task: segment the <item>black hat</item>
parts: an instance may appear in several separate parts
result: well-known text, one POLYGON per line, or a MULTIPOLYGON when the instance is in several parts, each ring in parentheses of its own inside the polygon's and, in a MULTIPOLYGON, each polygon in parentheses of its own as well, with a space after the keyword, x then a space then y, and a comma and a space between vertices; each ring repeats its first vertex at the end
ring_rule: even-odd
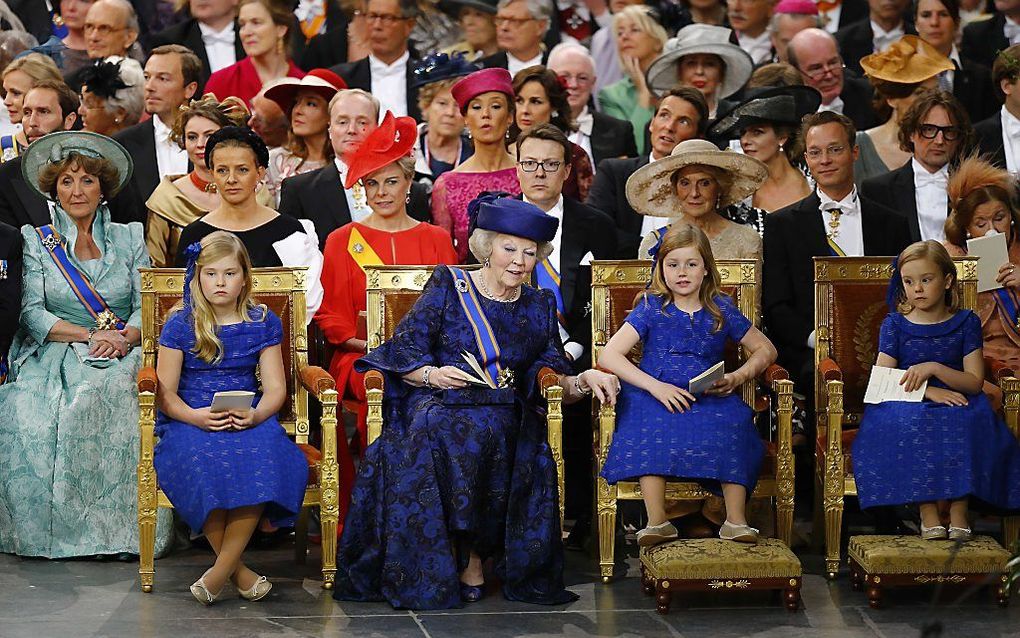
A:
POLYGON ((821 94, 812 87, 801 85, 795 86, 772 87, 750 90, 744 100, 726 113, 719 116, 708 132, 710 136, 717 139, 735 139, 739 137, 742 130, 750 121, 761 121, 795 125, 799 125, 805 115, 816 112, 821 102, 821 94))
POLYGON ((436 82, 463 77, 481 69, 480 65, 470 62, 463 53, 458 51, 450 55, 444 52, 432 54, 414 64, 413 71, 412 87, 417 88, 436 82))

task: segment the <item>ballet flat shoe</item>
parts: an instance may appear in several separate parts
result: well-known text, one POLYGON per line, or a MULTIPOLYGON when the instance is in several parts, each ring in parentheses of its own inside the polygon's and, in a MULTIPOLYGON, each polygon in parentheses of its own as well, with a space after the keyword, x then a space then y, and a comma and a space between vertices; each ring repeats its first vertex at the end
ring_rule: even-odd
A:
POLYGON ((921 531, 921 538, 924 540, 945 540, 948 535, 946 528, 944 526, 938 525, 930 528, 923 525, 923 522, 920 527, 921 531))
POLYGON ((657 526, 648 526, 637 532, 636 536, 639 547, 649 547, 677 539, 678 537, 678 530, 671 522, 667 521, 657 526))
POLYGON ((719 535, 720 539, 744 543, 753 544, 757 543, 759 538, 759 530, 748 525, 734 525, 726 520, 720 528, 719 535))
POLYGON ((238 593, 240 597, 252 602, 260 600, 266 596, 271 590, 273 585, 264 575, 260 575, 252 586, 252 587, 246 590, 239 590, 238 593))
POLYGON ((963 528, 950 526, 948 532, 948 540, 965 542, 971 540, 973 537, 972 529, 968 528, 963 528))
POLYGON ((212 594, 204 583, 204 576, 209 572, 207 571, 203 576, 190 586, 190 591, 197 601, 206 606, 212 605, 217 599, 222 591, 216 594, 212 594))

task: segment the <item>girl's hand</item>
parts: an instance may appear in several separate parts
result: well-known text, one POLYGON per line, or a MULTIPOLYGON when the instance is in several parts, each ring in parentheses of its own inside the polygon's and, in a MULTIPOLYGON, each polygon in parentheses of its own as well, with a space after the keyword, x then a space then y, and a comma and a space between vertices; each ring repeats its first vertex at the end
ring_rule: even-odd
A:
POLYGON ((429 377, 429 383, 432 388, 443 390, 464 388, 469 384, 460 376, 461 372, 458 368, 451 366, 443 366, 432 370, 429 377))
POLYGON ((578 377, 579 385, 582 387, 589 387, 601 404, 615 405, 616 397, 620 390, 620 381, 615 375, 594 369, 590 369, 581 373, 578 377))
POLYGON ((1008 287, 1020 287, 1020 272, 1017 272, 1016 264, 1006 263, 999 270, 996 279, 997 282, 1003 286, 1008 287))
POLYGON ((706 394, 721 396, 727 396, 731 394, 742 385, 743 381, 734 373, 726 373, 723 378, 713 384, 710 389, 706 391, 706 394))
POLYGON ((907 369, 900 381, 900 385, 904 386, 904 390, 908 392, 914 391, 920 388, 922 384, 935 374, 938 365, 930 361, 925 363, 914 365, 907 369))
POLYGON ((968 403, 966 396, 958 392, 938 387, 926 387, 924 398, 932 401, 936 403, 953 406, 966 406, 968 403))
POLYGON ((236 430, 244 430, 255 426, 254 419, 255 412, 254 409, 249 409, 242 411, 234 410, 228 411, 230 425, 236 430))
POLYGON ((687 391, 674 385, 662 382, 656 382, 649 392, 672 413, 677 412, 683 412, 689 409, 692 403, 697 399, 687 391))
POLYGON ((209 407, 193 410, 193 415, 189 422, 203 430, 214 432, 227 430, 232 428, 231 418, 229 412, 212 412, 209 407))

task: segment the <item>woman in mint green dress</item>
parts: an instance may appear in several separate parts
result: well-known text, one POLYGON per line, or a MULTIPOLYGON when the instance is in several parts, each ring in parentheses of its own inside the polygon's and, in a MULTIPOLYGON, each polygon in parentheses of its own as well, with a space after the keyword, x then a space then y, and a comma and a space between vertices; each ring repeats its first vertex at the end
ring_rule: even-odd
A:
MULTIPOLYGON (((92 133, 61 132, 40 139, 23 154, 23 179, 50 200, 52 224, 39 228, 23 226, 24 268, 20 328, 11 347, 9 381, 0 387, 0 539, 0 552, 53 558, 138 553, 136 468, 138 460, 138 407, 135 378, 140 366, 140 281, 138 269, 149 265, 141 224, 112 224, 106 202, 129 180, 133 164, 125 149, 111 139, 92 133)), ((166 548, 171 531, 169 510, 161 510, 157 533, 157 552, 166 548)))

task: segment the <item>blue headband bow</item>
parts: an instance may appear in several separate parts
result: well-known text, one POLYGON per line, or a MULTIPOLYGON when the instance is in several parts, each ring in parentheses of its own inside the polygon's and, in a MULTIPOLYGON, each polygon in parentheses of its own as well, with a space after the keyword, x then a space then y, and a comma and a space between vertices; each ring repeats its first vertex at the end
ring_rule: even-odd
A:
POLYGON ((894 257, 891 263, 893 270, 887 291, 886 302, 891 312, 898 312, 901 296, 905 296, 905 291, 903 286, 902 277, 898 265, 898 257, 894 257))
POLYGON ((184 253, 187 257, 185 278, 183 288, 183 304, 185 312, 191 312, 192 308, 192 302, 190 286, 194 276, 198 258, 201 252, 201 243, 196 241, 188 245, 184 253))

